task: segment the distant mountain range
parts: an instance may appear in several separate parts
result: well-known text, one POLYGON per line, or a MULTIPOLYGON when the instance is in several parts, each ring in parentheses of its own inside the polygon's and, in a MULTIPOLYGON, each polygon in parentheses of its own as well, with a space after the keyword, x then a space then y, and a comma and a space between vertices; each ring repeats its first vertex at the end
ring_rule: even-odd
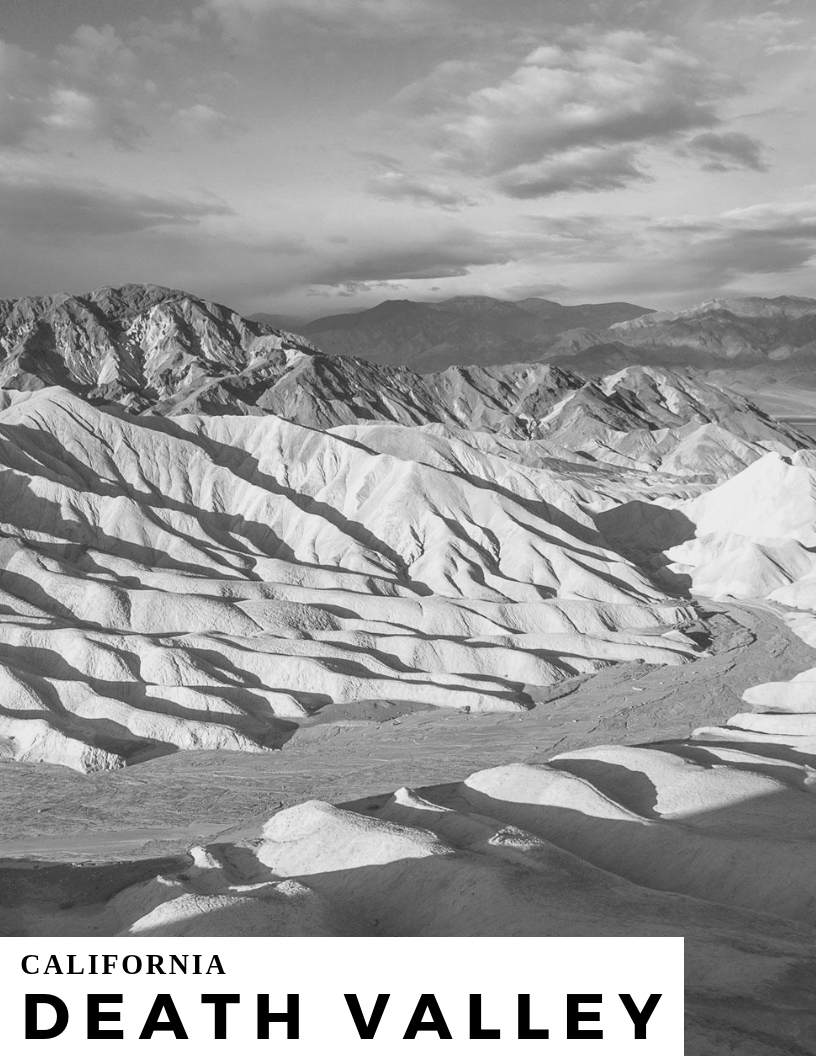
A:
MULTIPOLYGON (((538 424, 564 396, 582 389, 581 399, 570 401, 571 413, 588 400, 588 410, 620 428, 638 428, 629 417, 632 406, 599 408, 584 381, 637 365, 669 369, 695 367, 715 381, 754 396, 770 378, 775 393, 808 403, 808 385, 816 385, 816 300, 797 298, 718 300, 678 312, 650 312, 632 305, 591 305, 568 308, 536 299, 513 303, 486 298, 456 298, 438 305, 391 301, 365 312, 333 317, 331 331, 320 331, 326 320, 309 325, 303 337, 242 316, 229 308, 180 291, 152 285, 130 285, 77 296, 65 294, 0 302, 0 390, 30 390, 57 384, 96 403, 114 404, 134 413, 275 414, 321 428, 367 420, 500 430, 515 436, 537 436, 538 424), (577 316, 602 321, 606 329, 575 328, 543 337, 545 331, 577 316), (362 332, 392 334, 382 345, 384 362, 374 361, 362 332), (325 333, 341 335, 354 356, 325 351, 325 333), (437 371, 427 371, 429 362, 461 361, 437 371)), ((804 421, 810 407, 780 404, 768 408, 804 421)))
MULTIPOLYGON (((300 323, 279 317, 275 322, 300 333, 327 353, 358 356, 379 363, 406 365, 422 373, 465 364, 491 365, 529 361, 567 365, 584 374, 600 374, 636 363, 724 372, 725 382, 753 377, 776 381, 794 378, 806 388, 816 388, 816 299, 783 296, 774 298, 714 299, 690 308, 660 312, 624 302, 567 306, 535 298, 513 302, 484 297, 459 297, 441 302, 386 301, 372 309, 300 323)), ((259 317, 271 324, 273 316, 259 317)))
POLYGON ((542 359, 557 336, 570 330, 603 331, 616 323, 638 318, 653 310, 621 302, 567 306, 546 299, 532 298, 514 302, 483 296, 461 296, 438 302, 419 302, 408 300, 390 300, 364 311, 325 317, 305 323, 279 316, 259 315, 253 319, 305 335, 327 353, 358 356, 387 365, 407 365, 420 372, 436 371, 455 364, 489 365, 542 359))
POLYGON ((653 313, 634 319, 617 322, 603 332, 581 329, 562 333, 550 346, 544 358, 554 362, 569 362, 577 369, 590 372, 637 362, 676 366, 689 366, 704 370, 720 369, 751 370, 762 375, 783 378, 806 372, 816 377, 816 300, 806 298, 778 297, 774 298, 715 299, 687 309, 653 313))
MULTIPOLYGON (((695 373, 634 364, 589 380, 565 366, 546 362, 455 366, 423 375, 407 367, 324 353, 308 341, 239 316, 229 308, 159 286, 121 286, 78 297, 65 295, 0 303, 0 409, 25 398, 24 393, 57 385, 99 406, 152 415, 276 415, 312 429, 419 426, 448 435, 474 438, 491 436, 516 459, 558 459, 647 471, 659 468, 716 478, 745 466, 766 450, 807 447, 809 439, 765 414, 744 397, 728 393, 695 373), (516 451, 520 441, 527 454, 516 451)), ((403 430, 381 440, 398 447, 406 441, 403 430)))
MULTIPOLYGON (((610 374, 610 367, 623 366, 611 387, 588 382, 571 367, 586 360, 599 346, 562 351, 576 331, 550 342, 569 367, 546 361, 552 354, 540 353, 538 361, 521 365, 508 353, 509 364, 455 366, 424 374, 401 364, 374 363, 365 358, 327 354, 308 340, 245 318, 228 308, 166 287, 135 285, 97 290, 84 296, 61 295, 0 302, 0 389, 24 391, 59 385, 97 404, 115 405, 134 413, 275 414, 307 426, 324 428, 369 421, 487 430, 518 438, 570 436, 570 444, 585 435, 587 424, 621 432, 727 420, 737 436, 743 431, 733 423, 745 410, 743 403, 723 408, 723 391, 698 379, 692 385, 654 380, 662 375, 630 369, 630 365, 676 324, 674 317, 654 314, 619 324, 606 331, 643 342, 635 349, 617 342, 610 347, 627 362, 599 362, 595 374, 610 374)), ((517 319, 518 313, 548 315, 547 302, 522 302, 526 309, 487 298, 456 299, 458 316, 479 333, 479 319, 517 319)), ((382 306, 382 317, 452 314, 424 305, 401 302, 382 306)), ((797 302, 799 330, 806 332, 806 304, 797 302)), ((686 312, 685 333, 695 333, 696 316, 686 312)), ((615 306, 589 306, 599 318, 615 306)), ((767 325, 777 317, 767 308, 763 317, 767 325)), ((711 355, 721 355, 724 337, 711 355)), ((755 439, 758 424, 752 421, 750 436, 755 439)))

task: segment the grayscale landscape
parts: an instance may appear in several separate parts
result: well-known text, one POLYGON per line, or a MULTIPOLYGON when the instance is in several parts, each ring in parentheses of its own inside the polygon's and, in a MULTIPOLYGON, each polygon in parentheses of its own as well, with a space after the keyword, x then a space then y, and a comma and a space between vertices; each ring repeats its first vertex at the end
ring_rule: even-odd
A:
POLYGON ((431 374, 322 352, 306 340, 178 291, 134 286, 2 305, 0 709, 0 846, 4 933, 34 935, 320 935, 681 934, 686 937, 691 1029, 765 1052, 758 1038, 780 1030, 792 1038, 810 1022, 816 863, 812 785, 816 766, 816 454, 810 436, 689 367, 636 364, 588 377, 548 361, 452 367, 431 374))
POLYGON ((687 1052, 695 1056, 810 1056, 816 1034, 816 189, 813 178, 816 12, 807 0, 141 0, 125 5, 46 0, 4 8, 0 38, 0 937, 118 939, 172 937, 684 936, 687 1052))

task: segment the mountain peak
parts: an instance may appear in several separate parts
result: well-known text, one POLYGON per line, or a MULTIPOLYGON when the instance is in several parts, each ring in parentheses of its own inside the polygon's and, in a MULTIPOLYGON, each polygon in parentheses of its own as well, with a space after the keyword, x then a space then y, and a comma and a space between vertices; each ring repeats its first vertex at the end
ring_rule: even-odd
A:
POLYGON ((488 311, 515 310, 515 302, 483 295, 458 295, 435 303, 436 307, 444 310, 471 311, 488 311))
POLYGON ((206 387, 214 380, 242 373, 262 352, 273 356, 292 348, 311 355, 314 350, 305 341, 300 344, 263 324, 243 319, 230 309, 177 290, 155 285, 128 284, 114 287, 103 287, 84 295, 64 295, 5 302, 0 306, 0 388, 29 389, 58 384, 89 398, 114 402, 135 411, 175 397, 183 390, 206 387))

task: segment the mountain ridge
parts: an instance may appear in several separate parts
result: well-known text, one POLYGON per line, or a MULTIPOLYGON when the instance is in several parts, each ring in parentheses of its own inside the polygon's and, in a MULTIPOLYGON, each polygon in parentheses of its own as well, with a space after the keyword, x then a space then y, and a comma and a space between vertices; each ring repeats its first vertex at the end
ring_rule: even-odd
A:
POLYGON ((816 299, 781 294, 775 297, 718 297, 681 309, 657 311, 622 302, 566 306, 534 297, 515 302, 485 297, 456 297, 440 302, 401 300, 384 301, 370 309, 320 318, 300 325, 300 331, 328 354, 354 354, 373 362, 409 364, 422 374, 454 365, 498 365, 516 361, 549 362, 587 373, 606 373, 609 369, 636 364, 709 370, 732 369, 745 375, 745 380, 781 381, 806 374, 808 387, 816 386, 816 299))
MULTIPOLYGON (((454 366, 425 375, 411 369, 325 353, 306 339, 247 320, 231 309, 163 286, 104 287, 84 296, 61 295, 0 302, 0 390, 35 390, 56 384, 96 404, 142 414, 275 415, 320 430, 376 420, 403 426, 432 426, 450 430, 480 430, 520 440, 545 440, 551 453, 567 449, 609 462, 643 467, 669 458, 676 445, 686 445, 685 433, 709 425, 725 429, 728 437, 711 463, 715 470, 721 456, 732 461, 736 442, 740 465, 762 453, 750 447, 756 442, 802 445, 802 436, 764 416, 746 398, 724 395, 722 390, 686 373, 625 367, 611 384, 591 382, 566 366, 539 361, 527 364, 454 366), (658 442, 653 436, 667 428, 672 439, 658 442)), ((479 299, 491 313, 502 303, 479 299)))
POLYGON ((612 323, 647 313, 652 309, 626 303, 562 305, 557 302, 536 298, 527 298, 517 302, 484 296, 460 296, 441 301, 388 300, 361 312, 324 317, 302 325, 299 331, 326 351, 335 354, 354 354, 385 364, 410 363, 413 368, 424 373, 467 362, 486 366, 515 361, 538 360, 554 337, 565 331, 581 327, 603 329, 612 323))
POLYGON ((404 368, 422 376, 441 372, 430 367, 490 368, 522 363, 547 363, 591 376, 634 365, 733 371, 735 378, 774 380, 800 376, 816 381, 816 300, 800 297, 712 299, 690 308, 659 312, 624 303, 567 306, 535 297, 516 302, 487 297, 455 297, 443 302, 385 301, 363 312, 328 317, 300 326, 301 333, 248 318, 228 307, 166 286, 134 284, 103 287, 83 295, 59 294, 0 301, 0 387, 23 389, 58 384, 93 399, 113 401, 135 412, 183 398, 210 399, 212 407, 248 392, 250 406, 289 353, 351 359, 377 367, 404 368), (603 329, 564 325, 584 310, 625 314, 603 329), (325 334, 342 335, 343 352, 325 334))

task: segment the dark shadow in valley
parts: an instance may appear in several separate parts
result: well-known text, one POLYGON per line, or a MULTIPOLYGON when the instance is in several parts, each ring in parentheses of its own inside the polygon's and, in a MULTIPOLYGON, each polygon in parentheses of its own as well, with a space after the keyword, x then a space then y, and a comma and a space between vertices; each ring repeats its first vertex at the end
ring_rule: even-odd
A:
POLYGON ((667 508, 639 500, 634 500, 595 514, 595 522, 602 535, 614 545, 626 551, 653 553, 664 551, 694 538, 696 530, 694 523, 679 510, 667 508))
POLYGON ((653 503, 634 500, 596 514, 594 519, 598 530, 611 546, 638 567, 658 589, 686 599, 691 595, 692 581, 689 575, 673 571, 669 566, 671 560, 665 552, 696 537, 696 525, 679 510, 666 508, 653 503))
POLYGON ((190 732, 190 745, 176 743, 186 740, 183 725, 177 737, 165 740, 160 737, 131 731, 126 715, 119 721, 106 717, 84 716, 64 706, 59 688, 50 679, 75 683, 80 688, 87 687, 89 701, 94 695, 111 701, 110 709, 115 713, 119 705, 134 710, 135 724, 156 728, 165 717, 173 723, 191 724, 229 729, 266 749, 279 749, 297 732, 298 724, 275 715, 268 701, 246 685, 177 687, 212 698, 212 709, 188 707, 162 695, 162 686, 153 687, 157 692, 148 693, 146 685, 139 681, 102 680, 85 675, 72 666, 67 658, 50 649, 19 646, 3 643, 0 647, 0 660, 12 672, 21 674, 33 700, 41 702, 41 707, 17 708, 0 707, 0 713, 10 719, 43 721, 65 736, 99 749, 119 755, 133 763, 176 752, 182 747, 195 748, 196 733, 190 732), (232 706, 240 711, 224 710, 219 704, 232 706))
POLYGON ((36 859, 0 859, 0 936, 12 937, 93 934, 95 930, 87 915, 92 906, 101 906, 120 892, 137 885, 146 883, 161 875, 176 874, 188 867, 192 860, 188 854, 125 861, 69 864, 36 859))

